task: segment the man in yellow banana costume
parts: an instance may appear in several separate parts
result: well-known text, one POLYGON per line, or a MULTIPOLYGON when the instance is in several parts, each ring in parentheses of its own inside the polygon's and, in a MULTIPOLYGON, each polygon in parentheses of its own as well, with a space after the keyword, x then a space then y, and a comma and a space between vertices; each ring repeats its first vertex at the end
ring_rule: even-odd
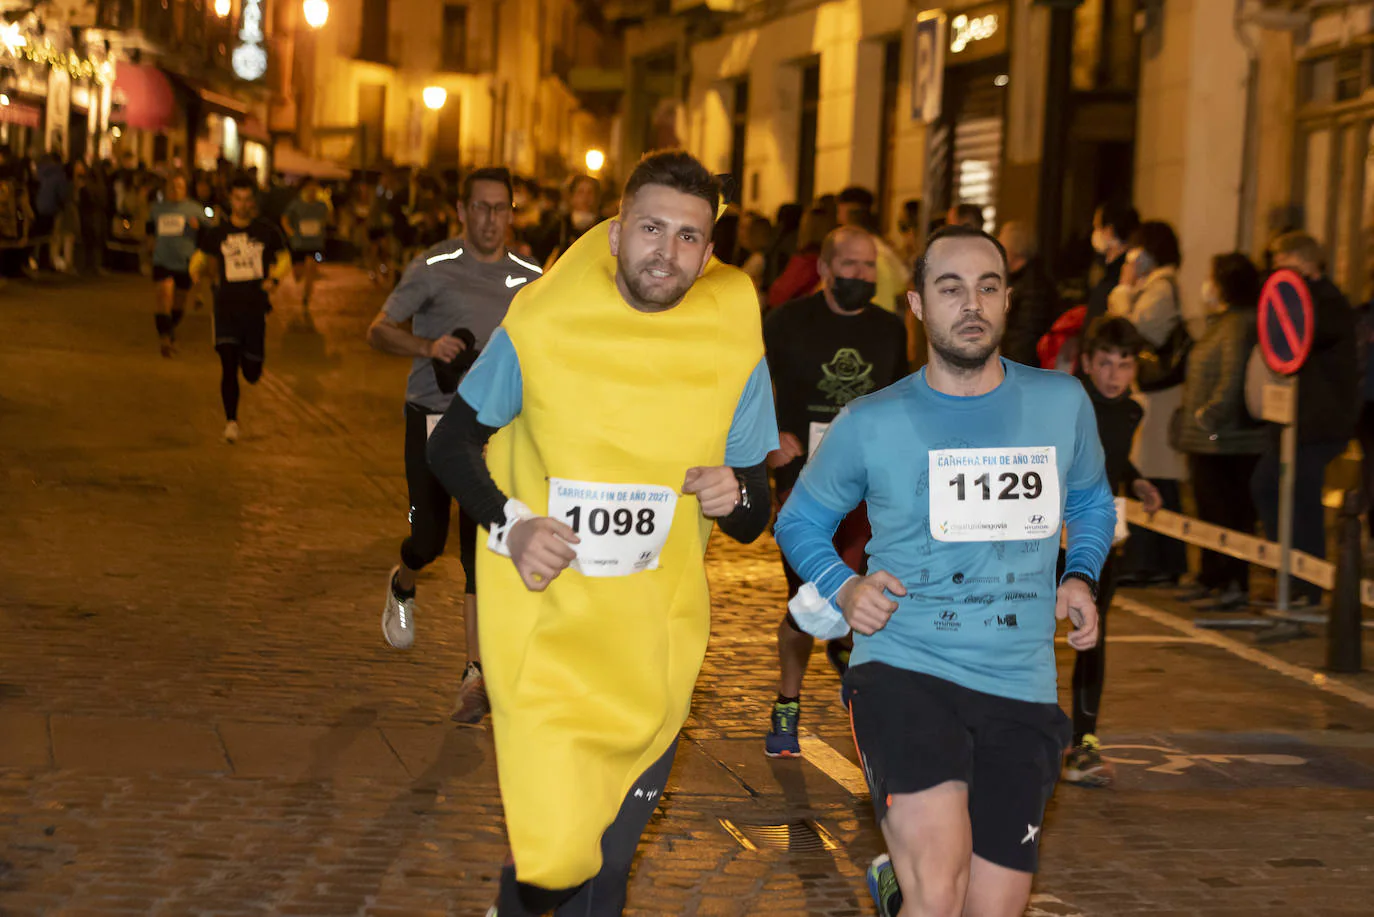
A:
POLYGON ((650 153, 637 165, 624 187, 619 216, 583 235, 539 282, 521 290, 429 441, 428 456, 435 474, 490 535, 478 561, 481 602, 493 611, 479 621, 512 863, 502 871, 498 917, 543 914, 585 917, 622 914, 633 852, 664 788, 709 636, 709 599, 703 556, 714 521, 736 541, 753 541, 770 517, 764 458, 778 441, 756 297, 747 274, 710 258, 720 185, 704 166, 685 152, 650 153))

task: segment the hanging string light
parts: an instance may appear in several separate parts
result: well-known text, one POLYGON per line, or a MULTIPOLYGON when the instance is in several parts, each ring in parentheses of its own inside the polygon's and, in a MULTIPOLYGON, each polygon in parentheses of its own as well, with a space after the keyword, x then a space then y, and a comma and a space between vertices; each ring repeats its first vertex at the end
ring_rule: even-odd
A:
POLYGON ((50 40, 35 41, 22 34, 15 23, 0 30, 0 43, 9 56, 56 69, 64 70, 75 80, 93 80, 103 84, 114 81, 114 67, 111 61, 79 56, 75 51, 58 49, 50 40))

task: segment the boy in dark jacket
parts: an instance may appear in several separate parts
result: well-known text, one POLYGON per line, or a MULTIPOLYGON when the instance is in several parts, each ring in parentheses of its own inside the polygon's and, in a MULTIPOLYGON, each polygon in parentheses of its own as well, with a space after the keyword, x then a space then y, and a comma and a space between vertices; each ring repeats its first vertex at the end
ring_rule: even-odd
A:
MULTIPOLYGON (((1153 513, 1162 507, 1162 498, 1154 485, 1139 474, 1129 459, 1132 442, 1143 415, 1143 407, 1132 398, 1130 390, 1136 376, 1137 357, 1145 343, 1132 324, 1124 318, 1100 318, 1090 327, 1082 356, 1080 378, 1092 402, 1103 448, 1108 481, 1115 494, 1139 498, 1147 512, 1153 513)), ((1109 554, 1100 575, 1097 604, 1102 632, 1094 648, 1077 654, 1072 680, 1073 746, 1066 759, 1064 780, 1081 786, 1104 787, 1112 782, 1111 768, 1102 758, 1095 730, 1105 674, 1106 617, 1114 592, 1114 554, 1109 554)))

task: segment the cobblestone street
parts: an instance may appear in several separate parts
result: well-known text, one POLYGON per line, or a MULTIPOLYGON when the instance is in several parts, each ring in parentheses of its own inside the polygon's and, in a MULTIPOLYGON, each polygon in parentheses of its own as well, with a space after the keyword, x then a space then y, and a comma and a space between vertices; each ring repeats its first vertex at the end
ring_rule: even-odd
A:
MULTIPOLYGON (((269 322, 266 375, 243 393, 240 443, 225 446, 208 309, 187 313, 176 358, 158 356, 150 282, 138 277, 15 283, 0 292, 0 789, 0 915, 483 915, 505 850, 490 734, 448 721, 463 660, 462 575, 455 552, 421 576, 416 647, 401 653, 385 645, 378 625, 386 577, 406 528, 401 402, 408 362, 369 351, 363 336, 384 295, 352 267, 327 267, 308 319, 288 283, 269 322)), ((1162 593, 1129 590, 1113 613, 1102 733, 1120 779, 1107 791, 1060 786, 1051 808, 1032 915, 1368 916, 1374 899, 1374 675, 1321 677, 1321 638, 1258 648, 1248 636, 1203 633, 1162 593)), ((862 872, 881 848, 833 674, 818 651, 804 700, 805 761, 766 760, 761 741, 776 688, 773 638, 785 593, 775 545, 766 539, 747 549, 719 539, 712 547, 713 638, 668 793, 648 832, 630 892, 633 915, 873 914, 862 872)), ((1061 686, 1067 686, 1072 652, 1061 646, 1061 686)))

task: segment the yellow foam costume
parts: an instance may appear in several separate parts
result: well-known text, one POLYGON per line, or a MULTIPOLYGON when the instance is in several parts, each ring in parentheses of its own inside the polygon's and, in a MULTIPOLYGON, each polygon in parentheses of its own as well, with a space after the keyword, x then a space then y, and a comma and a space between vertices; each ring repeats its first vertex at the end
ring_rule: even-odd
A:
MULTIPOLYGON (((576 887, 601 870, 600 840, 637 778, 669 748, 685 721, 709 636, 709 597, 703 556, 713 523, 702 515, 696 497, 679 497, 657 568, 619 577, 594 578, 567 569, 541 594, 526 590, 509 558, 479 550, 480 637, 508 833, 519 881, 553 889, 576 887)), ((523 384, 522 412, 491 439, 486 459, 497 486, 541 516, 548 511, 550 477, 583 481, 664 486, 679 493, 688 467, 723 465, 728 432, 745 383, 763 355, 759 311, 752 283, 744 273, 714 260, 679 305, 662 313, 640 313, 624 302, 614 283, 615 265, 605 222, 580 238, 544 277, 518 294, 503 324, 519 359, 523 384)))

